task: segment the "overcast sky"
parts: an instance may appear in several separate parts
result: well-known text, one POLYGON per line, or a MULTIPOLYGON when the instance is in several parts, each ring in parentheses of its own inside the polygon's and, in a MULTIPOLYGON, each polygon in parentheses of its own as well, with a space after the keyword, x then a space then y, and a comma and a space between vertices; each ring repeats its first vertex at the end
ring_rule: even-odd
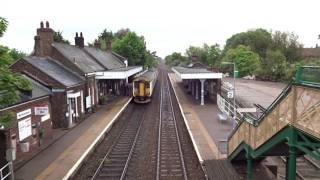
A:
POLYGON ((147 42, 147 47, 153 51, 157 51, 158 55, 163 57, 175 51, 182 52, 190 45, 200 46, 204 43, 213 44, 217 43, 223 46, 226 40, 233 34, 255 28, 264 28, 268 30, 277 30, 293 32, 297 34, 300 40, 306 47, 315 46, 315 44, 320 42, 317 38, 320 33, 320 0, 221 0, 111 0, 87 0, 83 2, 70 0, 53 0, 49 1, 43 0, 2 0, 1 7, 0 16, 7 18, 10 24, 8 29, 3 38, 0 39, 0 44, 19 49, 26 52, 31 52, 33 48, 34 43, 33 39, 40 21, 49 21, 51 27, 55 30, 63 31, 63 36, 73 44, 75 32, 83 31, 85 42, 92 42, 103 29, 106 28, 115 32, 121 28, 129 28, 139 34, 144 36, 147 42))

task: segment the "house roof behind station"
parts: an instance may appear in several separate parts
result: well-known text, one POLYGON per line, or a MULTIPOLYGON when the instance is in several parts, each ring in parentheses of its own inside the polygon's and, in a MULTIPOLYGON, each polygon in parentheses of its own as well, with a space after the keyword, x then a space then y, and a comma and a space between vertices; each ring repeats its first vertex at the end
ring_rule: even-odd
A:
POLYGON ((116 55, 112 52, 103 51, 99 49, 95 48, 88 47, 84 47, 84 50, 92 56, 101 64, 107 69, 109 70, 113 69, 117 69, 120 68, 125 67, 125 65, 122 59, 116 55))
POLYGON ((58 61, 48 57, 39 57, 33 56, 31 57, 25 57, 24 59, 31 64, 44 72, 48 75, 62 84, 68 87, 68 86, 72 86, 77 85, 84 82, 84 78, 80 77, 82 76, 77 75, 59 63, 58 62, 58 61))
POLYGON ((94 60, 90 55, 86 53, 83 49, 76 46, 60 43, 56 43, 56 41, 53 45, 58 51, 64 55, 67 59, 73 63, 80 69, 85 73, 90 73, 98 71, 102 71, 106 69, 103 67, 94 60))

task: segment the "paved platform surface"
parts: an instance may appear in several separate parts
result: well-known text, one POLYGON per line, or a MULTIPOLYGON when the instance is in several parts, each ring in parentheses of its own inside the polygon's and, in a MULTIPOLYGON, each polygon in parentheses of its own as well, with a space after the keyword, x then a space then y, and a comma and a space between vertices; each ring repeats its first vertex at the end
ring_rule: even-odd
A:
POLYGON ((36 156, 22 167, 15 172, 15 179, 31 180, 32 179, 62 179, 68 172, 74 166, 85 151, 90 147, 92 143, 101 133, 105 128, 125 105, 126 105, 130 98, 128 97, 122 97, 112 102, 106 106, 104 106, 97 112, 93 114, 84 121, 75 127, 64 135, 58 140, 36 156))
MULTIPOLYGON (((285 88, 286 84, 277 82, 259 81, 253 80, 249 80, 238 78, 236 78, 236 99, 241 101, 241 103, 245 103, 249 106, 253 107, 253 103, 259 104, 265 108, 267 108, 276 98, 282 91, 285 88)), ((223 81, 226 81, 232 84, 233 82, 233 78, 223 78, 223 81)))
POLYGON ((180 104, 183 110, 183 112, 190 129, 189 130, 193 135, 194 140, 197 147, 202 160, 206 160, 215 159, 225 158, 226 156, 221 154, 219 150, 219 140, 226 140, 232 128, 232 122, 228 121, 223 123, 219 121, 217 116, 218 108, 216 104, 212 102, 207 102, 205 99, 205 105, 201 106, 199 101, 196 101, 191 95, 187 94, 186 90, 183 86, 181 80, 176 74, 168 73, 180 104))

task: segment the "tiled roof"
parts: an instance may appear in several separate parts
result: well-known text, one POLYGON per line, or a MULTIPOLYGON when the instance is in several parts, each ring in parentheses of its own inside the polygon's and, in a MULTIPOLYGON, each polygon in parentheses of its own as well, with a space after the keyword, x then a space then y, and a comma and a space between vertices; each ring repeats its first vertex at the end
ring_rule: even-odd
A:
POLYGON ((43 96, 50 95, 51 93, 50 89, 49 89, 46 87, 37 82, 31 78, 25 75, 23 75, 24 77, 25 78, 30 81, 32 85, 32 89, 31 96, 27 96, 23 94, 21 94, 21 101, 26 101, 31 99, 35 99, 43 96))
POLYGON ((48 75, 62 84, 68 87, 68 86, 72 86, 77 85, 84 82, 84 80, 81 76, 77 75, 62 65, 56 60, 52 59, 48 57, 39 57, 34 56, 30 57, 25 57, 24 59, 31 64, 44 72, 48 75))
POLYGON ((100 65, 86 53, 83 49, 76 46, 66 44, 58 43, 53 43, 53 46, 61 53, 70 61, 73 63, 80 69, 85 73, 90 73, 98 71, 102 71, 106 69, 100 65))
POLYGON ((101 64, 108 70, 115 69, 121 68, 126 66, 125 65, 120 57, 115 55, 113 52, 102 51, 102 50, 95 48, 88 47, 84 47, 84 50, 92 56, 101 64))

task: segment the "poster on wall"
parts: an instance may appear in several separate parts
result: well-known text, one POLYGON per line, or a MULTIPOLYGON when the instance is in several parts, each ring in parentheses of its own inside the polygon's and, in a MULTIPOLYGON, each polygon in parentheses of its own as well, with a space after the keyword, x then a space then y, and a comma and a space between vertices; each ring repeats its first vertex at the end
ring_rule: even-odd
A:
POLYGON ((19 137, 19 141, 21 141, 30 136, 31 136, 32 132, 31 121, 31 117, 24 119, 18 122, 18 127, 19 137))
POLYGON ((90 108, 91 106, 91 96, 87 96, 86 99, 86 108, 90 108))
POLYGON ((49 112, 49 107, 48 106, 44 106, 42 107, 35 107, 35 115, 47 115, 49 112))

